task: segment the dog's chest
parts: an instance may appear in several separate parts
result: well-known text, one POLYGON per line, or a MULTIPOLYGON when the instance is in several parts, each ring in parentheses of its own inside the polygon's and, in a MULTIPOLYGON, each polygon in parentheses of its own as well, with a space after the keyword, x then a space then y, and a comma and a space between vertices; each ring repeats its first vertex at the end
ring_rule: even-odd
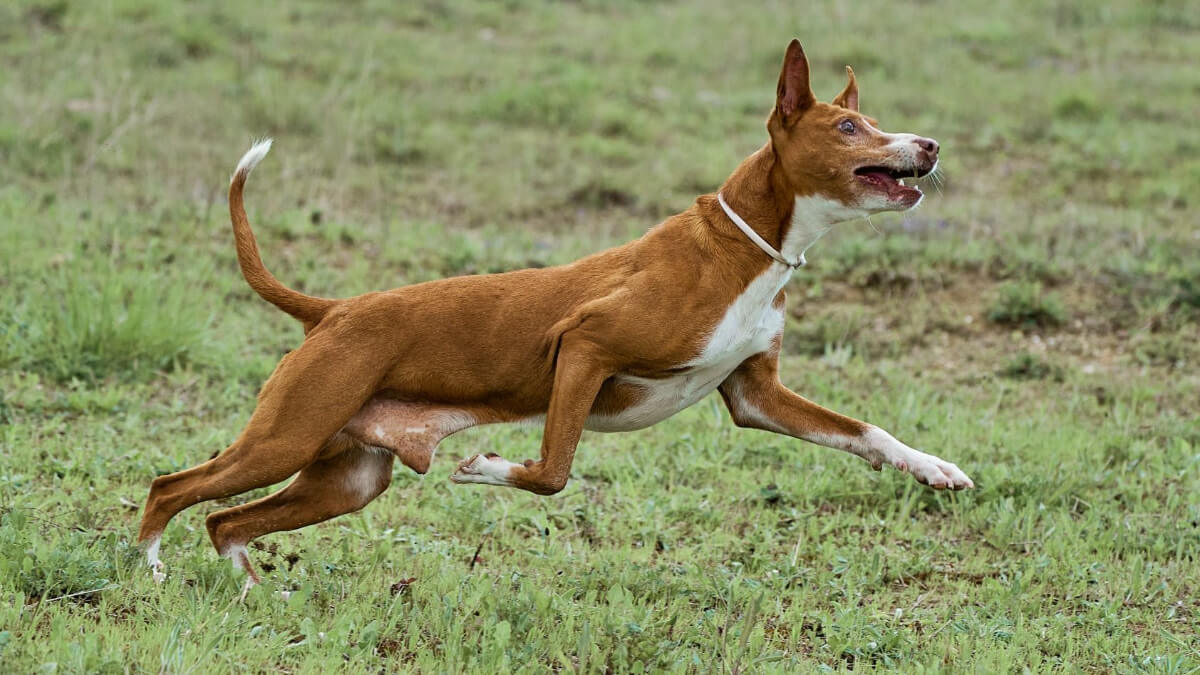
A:
POLYGON ((678 367, 683 371, 659 379, 619 374, 616 379, 621 384, 634 387, 639 391, 633 404, 617 414, 589 416, 586 427, 598 431, 625 431, 648 427, 693 404, 718 387, 730 373, 748 357, 768 350, 774 338, 782 331, 784 324, 783 308, 774 306, 775 299, 790 275, 792 269, 779 265, 773 265, 755 279, 735 300, 712 329, 699 355, 678 367))

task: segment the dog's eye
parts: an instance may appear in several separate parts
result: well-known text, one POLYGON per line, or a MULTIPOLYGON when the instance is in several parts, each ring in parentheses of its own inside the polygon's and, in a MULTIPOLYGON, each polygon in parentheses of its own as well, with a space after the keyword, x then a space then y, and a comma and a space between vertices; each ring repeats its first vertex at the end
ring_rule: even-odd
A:
POLYGON ((843 120, 839 125, 839 130, 846 134, 854 134, 856 130, 855 124, 850 120, 843 120))

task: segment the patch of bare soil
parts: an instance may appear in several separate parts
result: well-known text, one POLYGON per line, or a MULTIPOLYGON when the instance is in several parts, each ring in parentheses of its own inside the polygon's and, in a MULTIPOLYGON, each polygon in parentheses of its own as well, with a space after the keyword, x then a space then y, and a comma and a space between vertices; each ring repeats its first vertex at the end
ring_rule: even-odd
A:
POLYGON ((987 317, 1001 282, 980 274, 956 274, 931 283, 914 280, 869 280, 865 283, 823 281, 820 298, 789 302, 793 317, 802 322, 819 320, 824 312, 854 306, 865 317, 850 341, 859 352, 899 360, 924 376, 945 377, 956 381, 1003 373, 1018 357, 1048 364, 1041 378, 1068 371, 1108 378, 1174 379, 1180 386, 1170 388, 1186 398, 1191 390, 1192 404, 1200 403, 1200 368, 1200 319, 1178 315, 1167 317, 1136 315, 1128 297, 1113 293, 1101 280, 1067 280, 1053 290, 1067 312, 1061 324, 1046 326, 1013 326, 996 323, 987 317))

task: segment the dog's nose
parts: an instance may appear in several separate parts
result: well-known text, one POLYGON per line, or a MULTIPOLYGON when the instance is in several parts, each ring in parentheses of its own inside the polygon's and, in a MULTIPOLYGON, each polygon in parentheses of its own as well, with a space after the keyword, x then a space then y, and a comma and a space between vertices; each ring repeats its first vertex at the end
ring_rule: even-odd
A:
POLYGON ((924 151, 932 155, 936 156, 939 150, 939 145, 935 140, 930 138, 917 137, 914 142, 924 151))

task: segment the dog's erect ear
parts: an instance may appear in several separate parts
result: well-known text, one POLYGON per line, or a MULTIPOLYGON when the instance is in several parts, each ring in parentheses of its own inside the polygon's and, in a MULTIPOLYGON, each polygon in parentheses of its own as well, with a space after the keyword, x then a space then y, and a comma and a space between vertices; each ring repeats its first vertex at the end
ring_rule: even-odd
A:
POLYGON ((785 123, 790 121, 813 105, 816 99, 810 87, 808 62, 799 40, 793 39, 788 46, 785 56, 778 84, 776 109, 785 123))
POLYGON ((833 99, 832 104, 857 112, 859 111, 859 98, 857 85, 855 76, 851 67, 847 65, 846 70, 848 78, 848 82, 845 88, 838 96, 833 99))

